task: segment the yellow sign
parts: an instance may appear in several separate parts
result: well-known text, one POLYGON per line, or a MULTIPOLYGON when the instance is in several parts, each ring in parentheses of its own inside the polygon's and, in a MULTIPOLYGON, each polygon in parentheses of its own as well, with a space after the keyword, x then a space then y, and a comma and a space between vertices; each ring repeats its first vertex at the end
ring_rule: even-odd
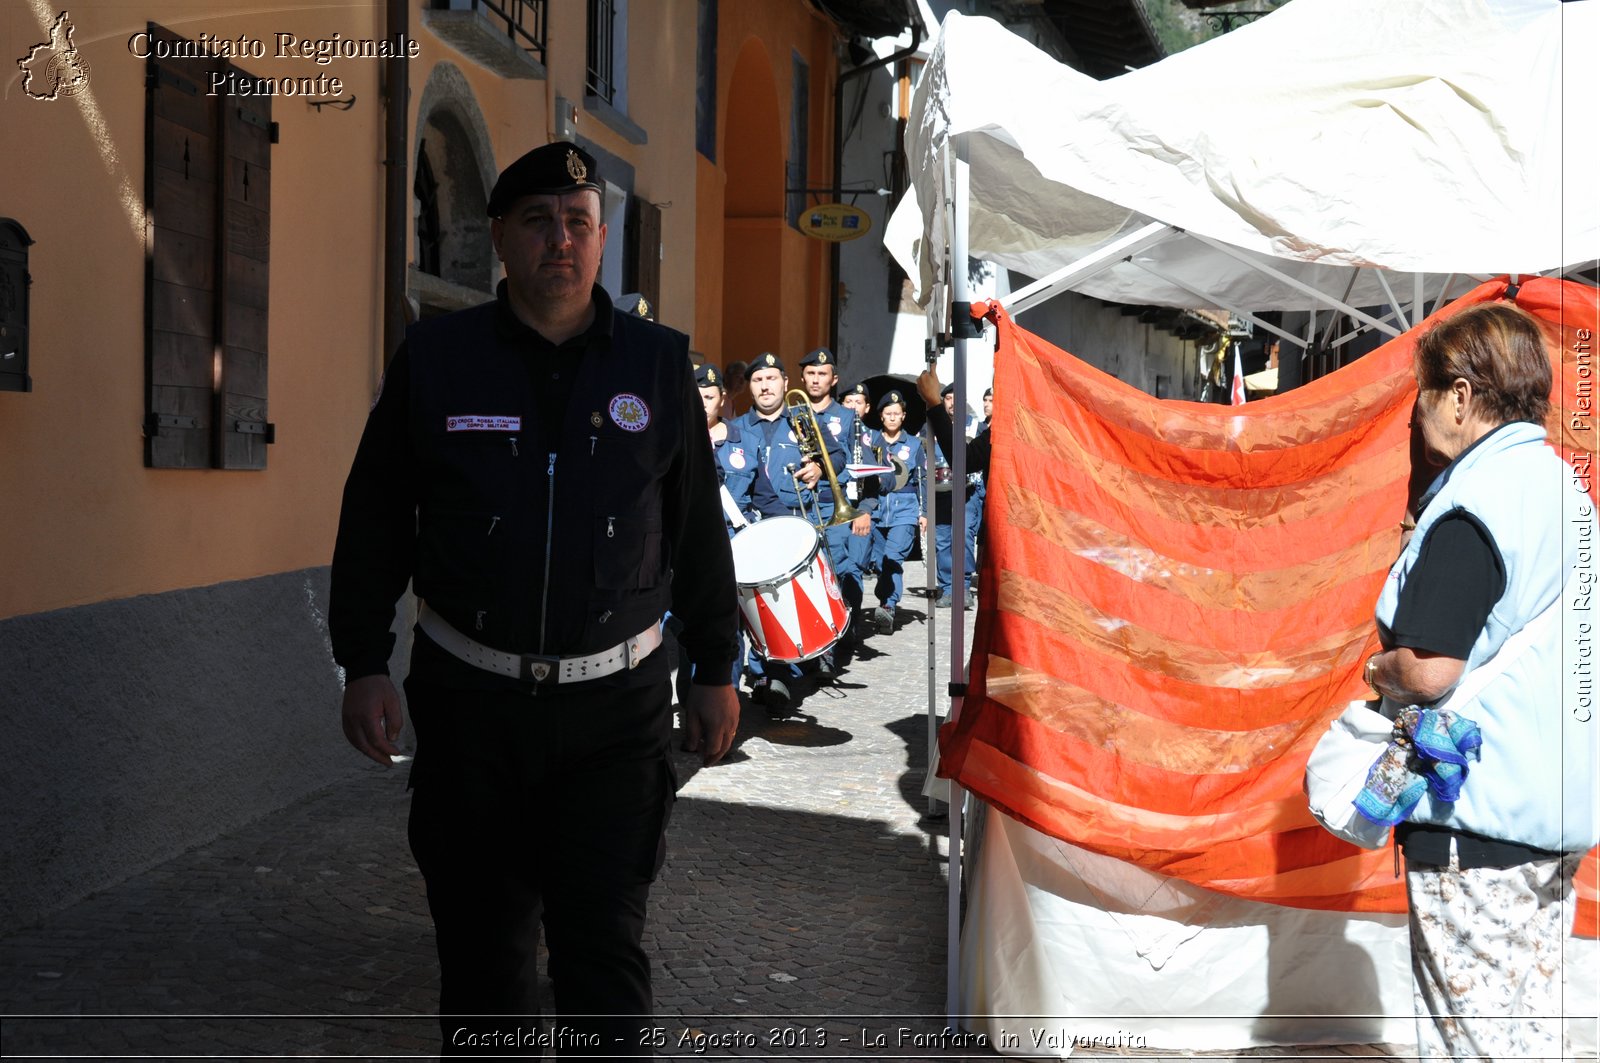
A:
POLYGON ((831 242, 842 242, 852 240, 864 235, 870 230, 872 223, 870 216, 863 209, 840 203, 832 203, 809 208, 801 216, 801 231, 806 235, 831 242))

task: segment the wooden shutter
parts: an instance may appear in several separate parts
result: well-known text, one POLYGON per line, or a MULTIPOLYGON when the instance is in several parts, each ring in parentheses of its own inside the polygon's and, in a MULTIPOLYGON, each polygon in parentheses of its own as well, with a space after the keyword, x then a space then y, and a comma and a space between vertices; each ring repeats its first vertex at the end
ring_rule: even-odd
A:
POLYGON ((267 356, 271 114, 271 96, 222 97, 223 193, 220 202, 225 240, 218 258, 220 271, 218 336, 221 353, 221 372, 218 387, 218 465, 223 468, 264 469, 271 428, 267 413, 267 356))
MULTIPOLYGON (((147 67, 147 202, 150 216, 147 255, 145 464, 165 468, 265 468, 265 447, 272 437, 267 417, 267 283, 270 189, 271 97, 206 95, 212 72, 227 72, 227 61, 208 57, 152 59, 147 67)), ((151 40, 182 41, 178 36, 152 24, 151 40)))

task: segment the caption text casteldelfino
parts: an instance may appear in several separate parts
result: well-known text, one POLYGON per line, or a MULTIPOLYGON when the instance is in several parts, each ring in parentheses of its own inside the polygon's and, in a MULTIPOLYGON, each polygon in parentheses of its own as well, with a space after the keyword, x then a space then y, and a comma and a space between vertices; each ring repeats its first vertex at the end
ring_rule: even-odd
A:
MULTIPOLYGON (((400 32, 388 38, 347 38, 337 33, 323 38, 305 38, 289 32, 273 33, 270 40, 242 35, 235 38, 202 33, 194 40, 170 41, 142 31, 129 37, 128 48, 133 57, 163 59, 182 58, 305 60, 323 68, 337 59, 418 59, 421 44, 400 32)), ((314 76, 288 77, 255 77, 226 66, 207 73, 207 95, 265 95, 302 96, 341 95, 345 88, 340 78, 321 71, 314 76)))

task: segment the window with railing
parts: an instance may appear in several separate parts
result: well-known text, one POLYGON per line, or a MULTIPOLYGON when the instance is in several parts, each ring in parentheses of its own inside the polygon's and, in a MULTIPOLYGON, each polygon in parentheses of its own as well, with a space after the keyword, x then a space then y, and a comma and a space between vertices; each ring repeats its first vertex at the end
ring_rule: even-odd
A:
POLYGON ((619 107, 617 96, 617 78, 618 66, 616 53, 617 31, 617 12, 614 0, 589 0, 586 91, 614 107, 619 107))
MULTIPOLYGON (((546 60, 546 42, 548 15, 548 0, 432 0, 431 11, 472 13, 484 37, 495 38, 519 50, 542 67, 546 60)), ((468 32, 465 27, 458 28, 451 23, 439 23, 444 30, 443 36, 459 47, 463 46, 457 38, 460 32, 468 32)), ((480 58, 474 49, 478 42, 471 42, 466 46, 468 53, 480 58)))

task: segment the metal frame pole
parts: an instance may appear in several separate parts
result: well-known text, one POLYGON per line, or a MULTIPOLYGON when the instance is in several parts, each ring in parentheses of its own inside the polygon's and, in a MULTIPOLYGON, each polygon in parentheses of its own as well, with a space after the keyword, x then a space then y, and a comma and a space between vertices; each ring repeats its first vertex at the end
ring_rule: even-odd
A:
MULTIPOLYGON (((953 690, 965 690, 966 670, 964 647, 965 617, 965 532, 966 440, 965 436, 967 347, 971 340, 957 338, 954 345, 955 414, 952 418, 951 492, 951 566, 950 682, 953 690)), ((960 910, 964 797, 961 786, 951 780, 948 825, 947 993, 946 1012, 952 1026, 956 1025, 960 999, 961 941, 960 910)), ((952 186, 953 239, 951 245, 952 298, 957 307, 971 302, 968 254, 969 198, 968 194, 969 172, 965 146, 957 144, 952 186)), ((968 324, 957 320, 952 312, 951 334, 960 337, 968 324)), ((954 719, 960 712, 962 698, 951 696, 949 718, 954 719)))

